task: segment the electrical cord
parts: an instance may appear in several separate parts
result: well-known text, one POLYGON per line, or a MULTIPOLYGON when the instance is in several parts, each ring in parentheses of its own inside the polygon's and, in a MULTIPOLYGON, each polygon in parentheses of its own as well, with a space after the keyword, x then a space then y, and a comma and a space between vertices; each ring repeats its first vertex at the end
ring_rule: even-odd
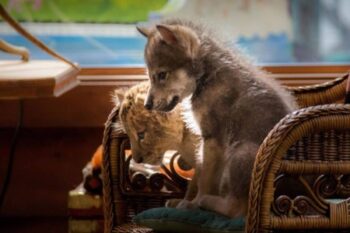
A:
POLYGON ((9 184, 11 180, 13 168, 14 160, 15 153, 18 140, 22 126, 23 118, 23 100, 19 100, 18 109, 18 116, 17 123, 13 137, 11 142, 9 154, 9 159, 5 176, 3 186, 1 190, 0 197, 0 212, 1 212, 4 202, 6 194, 7 193, 9 184))

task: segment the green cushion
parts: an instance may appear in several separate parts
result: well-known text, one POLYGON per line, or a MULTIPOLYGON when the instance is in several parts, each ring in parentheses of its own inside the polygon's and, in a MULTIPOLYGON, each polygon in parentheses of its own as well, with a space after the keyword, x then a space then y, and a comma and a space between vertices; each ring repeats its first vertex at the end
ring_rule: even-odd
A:
POLYGON ((236 233, 244 231, 244 218, 231 219, 227 217, 222 216, 215 213, 203 210, 197 209, 183 209, 167 208, 164 207, 160 208, 156 208, 147 210, 135 216, 133 220, 137 224, 151 228, 158 232, 181 233, 185 232, 198 233, 236 233))

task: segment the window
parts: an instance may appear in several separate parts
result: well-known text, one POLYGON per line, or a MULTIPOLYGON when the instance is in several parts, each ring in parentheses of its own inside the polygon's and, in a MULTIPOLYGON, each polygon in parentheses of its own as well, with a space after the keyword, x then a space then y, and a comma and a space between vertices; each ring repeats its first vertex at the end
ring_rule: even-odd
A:
MULTIPOLYGON (((350 7, 350 2, 346 0, 222 0, 218 1, 204 0, 126 0, 52 0, 48 1, 40 0, 0 0, 13 16, 22 21, 26 28, 52 48, 71 60, 78 62, 84 67, 143 67, 143 48, 146 40, 135 31, 135 24, 141 22, 156 22, 157 20, 171 17, 194 18, 214 28, 222 35, 229 44, 237 43, 241 49, 252 56, 260 64, 268 64, 273 65, 290 64, 297 65, 309 63, 346 64, 350 63, 350 16, 347 11, 350 7)), ((24 45, 30 49, 33 58, 41 59, 48 57, 8 27, 5 23, 1 22, 0 33, 1 38, 18 45, 24 45)), ((13 57, 0 53, 0 59, 13 57)))

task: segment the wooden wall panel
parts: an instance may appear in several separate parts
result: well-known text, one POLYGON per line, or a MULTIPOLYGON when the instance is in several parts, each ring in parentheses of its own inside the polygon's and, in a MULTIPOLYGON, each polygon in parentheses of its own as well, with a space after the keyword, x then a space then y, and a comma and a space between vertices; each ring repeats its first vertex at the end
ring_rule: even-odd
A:
MULTIPOLYGON (((111 96, 115 88, 125 88, 147 79, 145 68, 134 68, 87 68, 83 69, 78 77, 79 81, 79 86, 58 98, 49 98, 29 99, 24 101, 24 125, 27 127, 102 127, 113 105, 111 102, 111 96)), ((350 70, 350 65, 328 66, 315 66, 264 66, 263 68, 284 85, 291 86, 298 86, 311 85, 332 80, 337 77, 350 70)), ((6 127, 13 126, 16 121, 17 102, 13 100, 0 100, 0 127, 6 127)))
MULTIPOLYGON (((13 217, 18 216, 22 217, 45 216, 61 216, 63 217, 67 215, 67 193, 82 181, 82 177, 81 170, 90 159, 97 147, 101 144, 102 138, 103 128, 26 128, 21 133, 15 157, 13 175, 6 198, 4 207, 2 212, 2 216, 13 217)), ((11 129, 1 130, 0 139, 0 166, 1 176, 0 181, 2 185, 3 176, 7 162, 8 154, 9 140, 13 131, 11 129)))
POLYGON ((49 217, 45 218, 41 217, 36 217, 34 218, 4 218, 0 219, 0 232, 3 233, 68 233, 68 218, 56 218, 49 217))
MULTIPOLYGON (((24 99, 24 129, 20 136, 15 157, 13 176, 2 213, 2 217, 25 217, 46 216, 63 217, 67 215, 67 192, 80 183, 82 179, 81 170, 90 159, 95 150, 102 143, 103 126, 113 106, 111 99, 111 94, 115 88, 115 85, 87 86, 82 85, 58 98, 24 99)), ((0 184, 2 184, 8 159, 9 147, 17 120, 18 100, 0 100, 0 184)))
MULTIPOLYGON (((24 100, 24 126, 27 127, 103 127, 105 121, 109 113, 113 107, 111 100, 111 95, 116 86, 110 85, 108 86, 80 86, 58 98, 50 98, 28 99, 24 100)), ((16 124, 18 105, 18 100, 0 100, 0 127, 11 127, 16 124)))

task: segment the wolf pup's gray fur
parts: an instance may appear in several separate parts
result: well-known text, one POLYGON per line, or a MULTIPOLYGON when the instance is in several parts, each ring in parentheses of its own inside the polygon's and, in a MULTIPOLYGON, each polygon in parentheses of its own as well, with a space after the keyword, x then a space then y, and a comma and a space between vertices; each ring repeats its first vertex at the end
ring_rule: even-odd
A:
POLYGON ((245 215, 247 210, 247 202, 252 168, 258 148, 267 134, 279 120, 296 108, 295 102, 289 94, 274 81, 265 77, 264 73, 252 65, 236 51, 226 48, 202 27, 191 22, 178 20, 169 20, 149 29, 137 28, 148 40, 145 49, 145 58, 147 65, 151 84, 145 104, 145 108, 163 111, 170 111, 181 101, 187 104, 188 109, 185 115, 187 123, 195 132, 201 136, 201 144, 199 148, 197 172, 198 177, 198 192, 196 197, 193 201, 180 203, 178 207, 199 207, 220 213, 227 216, 234 217, 245 215))

